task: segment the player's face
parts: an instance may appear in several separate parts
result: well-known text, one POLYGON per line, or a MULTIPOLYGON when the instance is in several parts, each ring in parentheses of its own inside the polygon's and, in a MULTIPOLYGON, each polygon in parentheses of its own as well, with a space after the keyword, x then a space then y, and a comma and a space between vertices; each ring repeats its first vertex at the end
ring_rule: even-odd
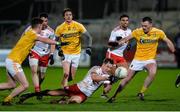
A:
POLYGON ((153 24, 147 21, 144 22, 141 22, 142 28, 144 32, 144 33, 148 33, 151 29, 152 25, 153 24))
POLYGON ((105 73, 109 73, 113 65, 109 63, 105 64, 103 64, 102 67, 102 72, 105 73))
POLYGON ((45 29, 47 27, 48 23, 48 18, 42 17, 41 18, 43 21, 42 25, 42 29, 45 29))
POLYGON ((122 19, 121 17, 120 24, 123 28, 127 28, 129 24, 129 18, 127 17, 123 17, 122 19))
POLYGON ((64 18, 66 22, 71 22, 73 18, 72 13, 73 12, 68 11, 66 13, 65 11, 64 18))

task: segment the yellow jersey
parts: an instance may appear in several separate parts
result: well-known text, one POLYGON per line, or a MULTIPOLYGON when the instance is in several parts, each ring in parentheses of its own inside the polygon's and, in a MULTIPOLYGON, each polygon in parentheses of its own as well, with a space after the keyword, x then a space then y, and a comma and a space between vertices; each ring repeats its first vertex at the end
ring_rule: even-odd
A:
POLYGON ((69 42, 70 44, 66 46, 62 46, 63 53, 68 54, 80 54, 81 50, 81 34, 85 32, 86 32, 86 31, 85 27, 81 24, 75 21, 73 21, 70 23, 65 22, 58 26, 55 31, 55 35, 60 38, 60 41, 63 42, 69 42))
POLYGON ((159 40, 164 38, 166 37, 165 33, 161 30, 154 27, 152 27, 152 28, 146 35, 144 32, 142 28, 139 28, 135 30, 132 32, 132 36, 136 39, 137 43, 136 52, 134 58, 134 59, 138 60, 142 60, 142 61, 151 59, 155 59, 156 55, 157 48, 158 46, 158 42, 159 40))
POLYGON ((25 59, 29 53, 32 47, 34 46, 36 38, 37 38, 37 36, 36 32, 35 32, 31 29, 30 29, 24 33, 21 37, 20 39, 12 50, 8 56, 8 58, 13 60, 13 61, 18 63, 21 64, 22 64, 22 63, 25 59))

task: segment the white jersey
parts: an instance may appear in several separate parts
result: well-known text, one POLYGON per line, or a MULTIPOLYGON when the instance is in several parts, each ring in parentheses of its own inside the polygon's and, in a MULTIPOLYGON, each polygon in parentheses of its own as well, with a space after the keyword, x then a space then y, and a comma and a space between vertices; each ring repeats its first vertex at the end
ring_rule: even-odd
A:
MULTIPOLYGON (((42 56, 46 55, 50 53, 50 44, 47 44, 40 41, 37 41, 33 48, 32 47, 32 51, 33 51, 40 55, 41 56, 42 56)), ((45 28, 47 29, 41 30, 40 36, 43 38, 49 38, 55 40, 54 30, 49 28, 45 28)), ((31 26, 29 26, 25 31, 25 32, 31 28, 31 26)))
MULTIPOLYGON (((130 35, 131 33, 131 29, 127 28, 126 30, 122 30, 119 26, 115 28, 114 29, 111 33, 109 40, 109 43, 111 41, 112 42, 116 41, 117 37, 121 37, 124 38, 130 35)), ((123 57, 123 53, 126 47, 127 47, 127 43, 124 43, 123 45, 116 49, 112 50, 108 49, 108 53, 109 52, 116 55, 123 57)))
POLYGON ((87 97, 88 95, 88 97, 92 95, 92 93, 96 91, 98 88, 99 87, 104 83, 104 81, 96 82, 93 81, 91 77, 92 72, 96 72, 98 76, 99 75, 102 75, 100 76, 104 75, 108 75, 104 73, 103 74, 101 67, 99 66, 95 66, 90 69, 85 77, 81 82, 77 83, 77 85, 81 92, 83 92, 87 97))

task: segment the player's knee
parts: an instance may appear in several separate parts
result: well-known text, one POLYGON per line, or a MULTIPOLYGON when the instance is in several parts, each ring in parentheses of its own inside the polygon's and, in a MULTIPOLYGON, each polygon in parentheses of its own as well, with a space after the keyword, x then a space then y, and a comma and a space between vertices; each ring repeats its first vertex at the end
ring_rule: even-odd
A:
POLYGON ((16 83, 10 83, 9 86, 11 88, 15 88, 16 87, 16 83))
POLYGON ((37 71, 36 70, 32 70, 32 75, 36 75, 37 73, 37 71))
POLYGON ((68 73, 64 73, 64 78, 68 78, 69 74, 68 73))
POLYGON ((22 85, 25 91, 29 86, 29 83, 27 82, 22 85))
POLYGON ((69 101, 71 102, 69 103, 78 103, 78 104, 82 103, 82 99, 78 97, 71 97, 69 101))

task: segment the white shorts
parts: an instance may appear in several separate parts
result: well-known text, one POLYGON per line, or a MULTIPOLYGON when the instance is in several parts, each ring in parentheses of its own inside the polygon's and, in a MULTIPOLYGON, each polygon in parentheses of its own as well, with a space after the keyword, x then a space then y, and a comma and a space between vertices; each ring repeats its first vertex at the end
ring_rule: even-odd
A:
POLYGON ((8 58, 7 57, 5 61, 6 65, 6 67, 7 71, 11 74, 10 75, 14 77, 14 75, 15 75, 19 72, 23 72, 23 70, 20 64, 15 62, 12 62, 14 61, 8 58))
POLYGON ((72 61, 72 66, 76 68, 78 67, 79 62, 80 58, 80 54, 71 54, 73 55, 68 54, 64 54, 65 58, 63 61, 64 63, 64 61, 68 61, 70 64, 72 61))
POLYGON ((156 60, 152 59, 148 60, 142 61, 137 60, 133 60, 131 63, 129 68, 132 70, 139 71, 144 69, 146 65, 152 63, 156 63, 156 60))

